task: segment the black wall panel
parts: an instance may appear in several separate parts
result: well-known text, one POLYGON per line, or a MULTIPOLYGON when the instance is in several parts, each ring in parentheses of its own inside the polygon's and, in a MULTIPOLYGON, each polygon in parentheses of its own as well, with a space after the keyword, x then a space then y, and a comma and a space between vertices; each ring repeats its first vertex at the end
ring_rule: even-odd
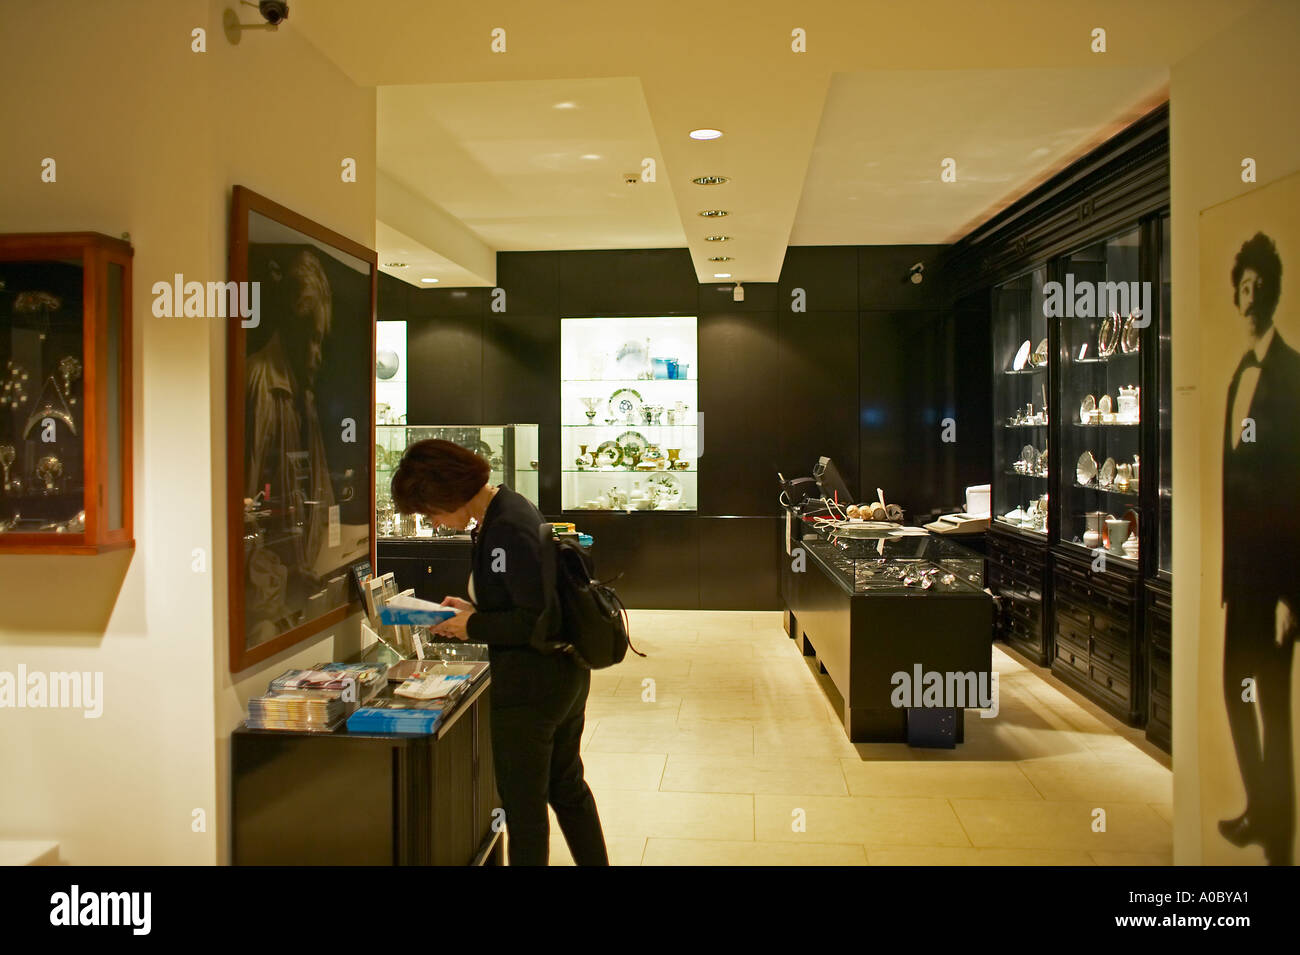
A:
POLYGON ((554 316, 559 314, 559 265, 561 253, 551 252, 515 252, 497 254, 497 285, 506 292, 504 314, 554 316))
POLYGON ((781 397, 773 386, 781 371, 781 355, 776 314, 764 313, 702 315, 698 320, 699 374, 699 399, 703 420, 701 470, 699 476, 699 512, 704 515, 776 515, 779 444, 775 428, 781 397))
POLYGON ((858 307, 864 310, 880 310, 942 307, 948 303, 948 289, 943 277, 942 262, 947 246, 925 245, 904 245, 900 246, 867 246, 858 248, 858 307), (921 283, 917 284, 910 282, 910 269, 918 263, 923 266, 921 283))
POLYGON ((699 532, 699 605, 701 609, 732 610, 781 610, 779 558, 784 555, 781 533, 782 523, 779 518, 724 518, 702 517, 698 520, 699 532))
POLYGON ((851 246, 827 246, 823 247, 793 247, 787 248, 778 285, 777 300, 778 311, 790 313, 796 301, 793 290, 802 289, 804 293, 802 299, 805 312, 820 312, 846 310, 855 310, 859 307, 858 294, 858 248, 851 246))
POLYGON ((483 320, 483 419, 485 423, 535 423, 541 426, 539 437, 539 501, 543 512, 554 512, 560 509, 560 483, 561 415, 559 386, 560 370, 560 325, 555 315, 496 314, 489 311, 483 320))
POLYGON ((413 424, 474 425, 485 423, 483 416, 483 320, 481 315, 431 315, 426 312, 412 316, 408 323, 408 422, 413 424))
MULTIPOLYGON (((858 357, 859 324, 857 311, 840 311, 797 313, 778 311, 778 339, 782 365, 777 381, 778 410, 775 421, 779 439, 776 466, 787 478, 810 475, 819 456, 830 455, 851 491, 858 488, 859 474, 858 395, 859 362, 858 357)), ((773 475, 760 473, 761 465, 751 479, 770 489, 773 475)))
POLYGON ((698 303, 698 285, 689 251, 684 249, 661 250, 574 251, 560 254, 559 275, 559 305, 561 317, 618 315, 694 314, 698 303))

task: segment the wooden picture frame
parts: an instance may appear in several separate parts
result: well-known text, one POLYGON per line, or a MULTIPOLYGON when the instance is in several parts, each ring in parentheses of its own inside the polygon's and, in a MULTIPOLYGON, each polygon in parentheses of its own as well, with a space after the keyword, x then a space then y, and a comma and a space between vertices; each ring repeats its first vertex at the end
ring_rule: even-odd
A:
POLYGON ((232 194, 229 277, 250 309, 227 318, 227 506, 230 672, 238 672, 342 621, 362 608, 351 579, 351 565, 362 558, 375 565, 374 442, 377 253, 245 187, 236 186, 232 194))

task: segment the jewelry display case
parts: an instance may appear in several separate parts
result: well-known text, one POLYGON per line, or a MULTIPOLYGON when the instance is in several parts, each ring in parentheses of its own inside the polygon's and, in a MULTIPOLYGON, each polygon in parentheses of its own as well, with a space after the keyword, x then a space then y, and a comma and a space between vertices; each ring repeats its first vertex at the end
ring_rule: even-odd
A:
POLYGON ((446 440, 477 453, 488 461, 491 469, 489 484, 505 484, 538 505, 538 487, 539 424, 516 424, 471 426, 390 424, 385 422, 382 407, 376 427, 376 526, 379 539, 429 538, 440 535, 420 515, 396 515, 391 498, 391 479, 405 451, 411 444, 428 439, 446 440))
POLYGON ((613 318, 570 318, 561 320, 562 510, 614 510, 695 511, 698 499, 698 398, 696 317, 690 316, 613 318))
POLYGON ((125 241, 94 233, 0 234, 0 361, 4 378, 0 390, 0 553, 93 554, 132 545, 131 331, 130 310, 132 247, 125 241))
POLYGON ((826 523, 812 526, 795 546, 805 548, 845 590, 856 595, 905 596, 945 596, 979 594, 984 587, 984 557, 979 553, 935 535, 898 534, 881 528, 877 533, 856 529, 851 522, 845 528, 826 523))

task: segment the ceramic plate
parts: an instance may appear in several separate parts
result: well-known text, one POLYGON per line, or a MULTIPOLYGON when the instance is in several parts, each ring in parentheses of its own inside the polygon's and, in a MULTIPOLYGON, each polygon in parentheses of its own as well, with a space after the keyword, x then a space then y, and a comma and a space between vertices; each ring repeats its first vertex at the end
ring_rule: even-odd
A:
POLYGON ((1113 403, 1110 395, 1106 394, 1097 400, 1096 408, 1104 415, 1113 413, 1113 403))
POLYGON ((1037 468, 1040 473, 1047 473, 1048 469, 1048 453, 1046 448, 1038 455, 1037 468))
POLYGON ((1048 343, 1045 337, 1037 347, 1034 352, 1031 359, 1031 364, 1035 366, 1040 366, 1047 363, 1048 355, 1048 343))
POLYGON ((1098 482, 1101 487, 1111 487, 1114 481, 1116 470, 1116 463, 1113 458, 1108 457, 1102 465, 1098 473, 1098 482))
POLYGON ((595 455, 596 465, 604 467, 617 467, 622 461, 623 453, 615 441, 607 440, 598 446, 595 455))
POLYGON ((1029 356, 1031 347, 1031 341, 1025 340, 1017 352, 1013 361, 1013 370, 1018 371, 1023 369, 1029 356))
POLYGON ((1097 475, 1097 464, 1094 457, 1090 451, 1086 451, 1078 458, 1076 476, 1080 485, 1089 485, 1097 475))
POLYGON ((1090 394, 1085 397, 1081 404, 1080 417, 1081 423, 1088 424, 1091 419, 1091 413, 1096 407, 1096 402, 1094 396, 1090 394))
POLYGON ((638 432, 628 431, 620 435, 615 439, 623 455, 624 463, 631 466, 633 458, 638 458, 643 454, 649 443, 645 437, 638 432))
POLYGON ((1123 519, 1127 521, 1129 525, 1130 535, 1134 537, 1138 536, 1138 517, 1135 510, 1130 509, 1123 515, 1123 519))
POLYGON ((634 420, 640 420, 643 401, 640 395, 636 390, 629 388, 624 388, 616 391, 612 394, 608 402, 609 414, 620 421, 626 421, 628 413, 632 415, 634 420))

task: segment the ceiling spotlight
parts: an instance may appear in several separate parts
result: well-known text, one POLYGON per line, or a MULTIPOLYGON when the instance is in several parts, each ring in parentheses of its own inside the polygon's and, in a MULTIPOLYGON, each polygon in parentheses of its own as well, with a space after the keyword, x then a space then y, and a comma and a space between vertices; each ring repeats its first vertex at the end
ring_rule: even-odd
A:
POLYGON ((709 235, 704 237, 705 241, 718 242, 729 241, 732 237, 724 235, 709 235))
POLYGON ((722 184, 728 182, 728 177, 718 176, 702 176, 691 179, 692 182, 699 185, 709 185, 722 184))
POLYGON ((703 217, 726 217, 729 213, 725 210, 703 210, 697 214, 703 217))
POLYGON ((715 140, 721 138, 723 134, 720 130, 708 128, 693 129, 689 133, 690 138, 701 141, 715 140))
POLYGON ((584 154, 579 157, 584 160, 597 160, 601 158, 601 156, 597 154, 584 154))
POLYGON ((401 262, 389 262, 384 264, 384 268, 401 269, 408 267, 407 263, 401 262))
POLYGON ((422 283, 431 284, 438 283, 440 279, 434 278, 422 278, 421 281, 422 283))
POLYGON ((725 272, 720 273, 714 273, 714 278, 723 279, 732 278, 731 273, 725 272))
POLYGON ((560 109, 564 110, 577 108, 575 103, 568 101, 558 103, 554 104, 553 109, 560 109))
POLYGON ((732 257, 723 255, 725 256, 717 256, 709 257, 707 261, 716 262, 720 262, 731 261, 732 257))

